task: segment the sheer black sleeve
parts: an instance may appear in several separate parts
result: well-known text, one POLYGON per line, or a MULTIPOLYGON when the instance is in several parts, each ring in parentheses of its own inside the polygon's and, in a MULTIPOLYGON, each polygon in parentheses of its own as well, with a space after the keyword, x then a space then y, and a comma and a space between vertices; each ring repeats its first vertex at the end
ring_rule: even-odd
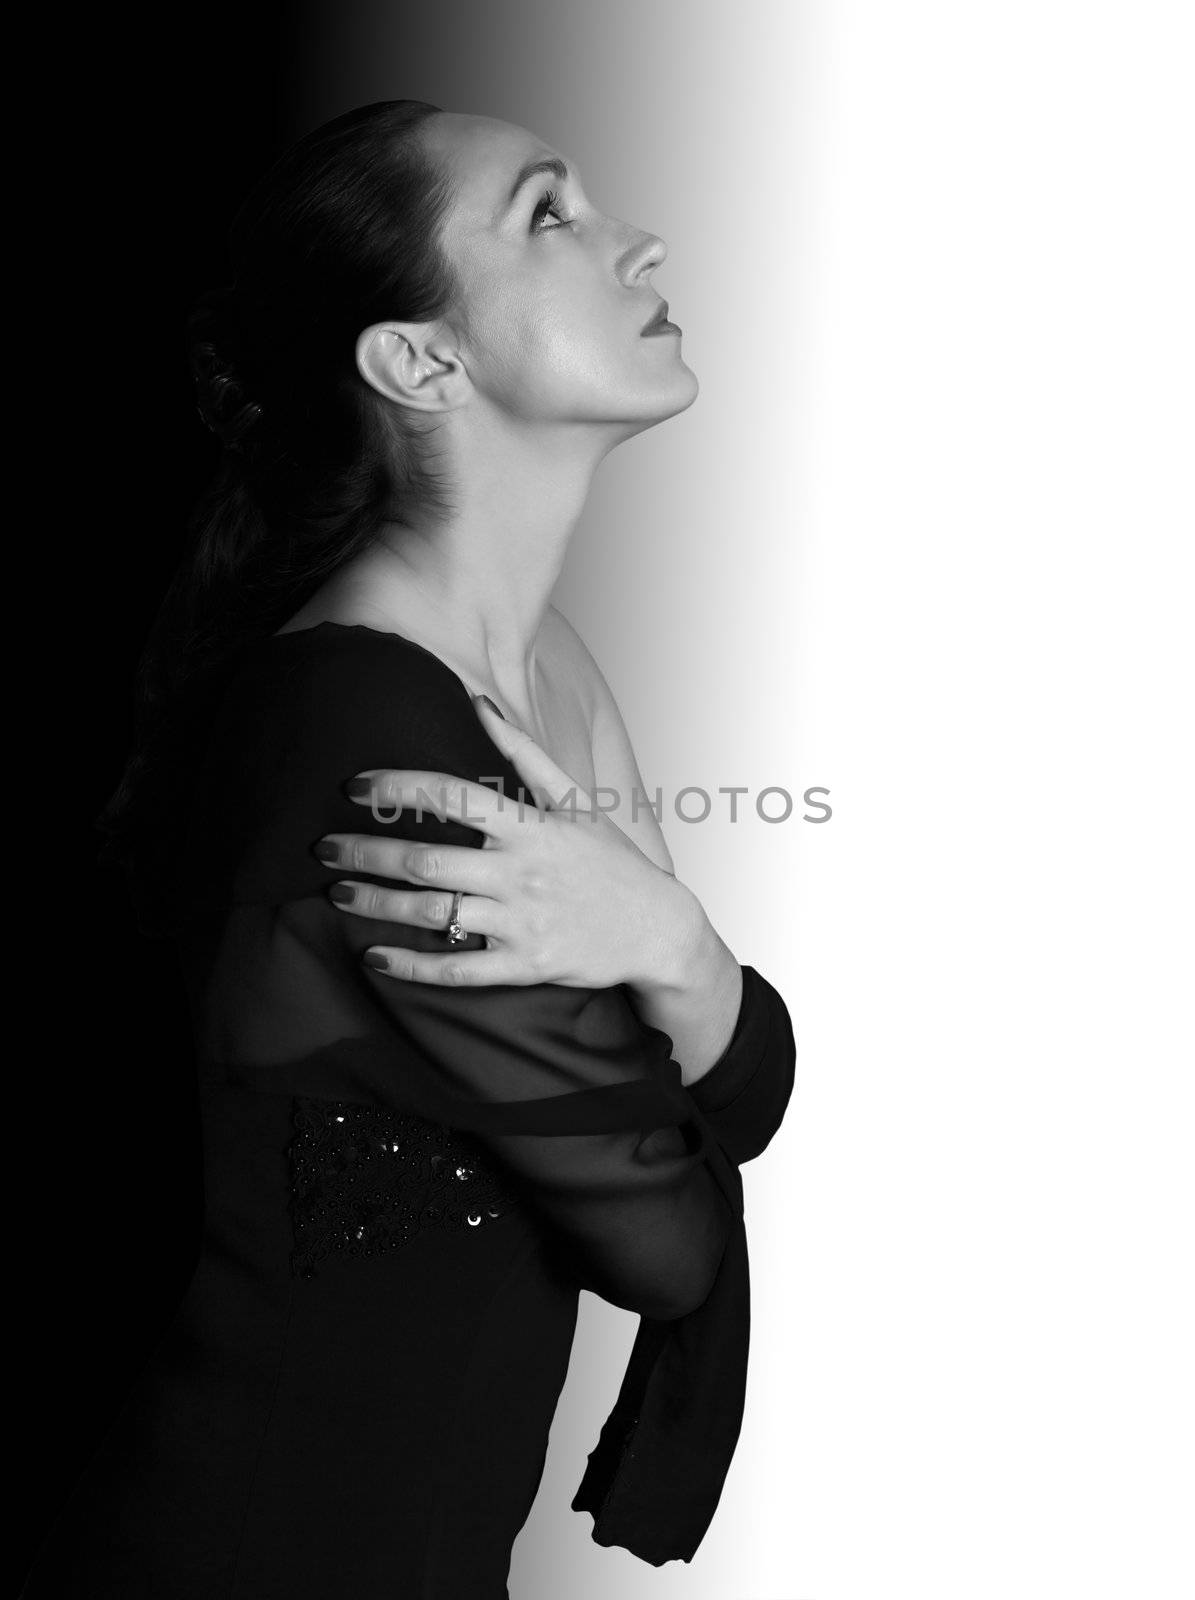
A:
POLYGON ((729 1159, 740 1166, 760 1155, 779 1128, 791 1096, 795 1077, 796 1047, 790 1015, 783 999, 767 980, 752 967, 744 964, 742 1000, 734 1034, 722 1056, 707 1072, 688 1086, 688 1092, 702 1112, 729 1159))

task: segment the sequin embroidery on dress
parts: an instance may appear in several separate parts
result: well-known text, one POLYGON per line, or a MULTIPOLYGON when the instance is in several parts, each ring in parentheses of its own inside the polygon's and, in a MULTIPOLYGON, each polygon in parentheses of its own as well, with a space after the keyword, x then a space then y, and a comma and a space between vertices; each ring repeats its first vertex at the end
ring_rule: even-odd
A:
POLYGON ((294 1136, 288 1148, 291 1178, 290 1206, 294 1239, 291 1271, 298 1277, 313 1278, 319 1262, 329 1255, 374 1256, 402 1246, 425 1228, 481 1229, 516 1207, 516 1199, 493 1168, 487 1166, 478 1145, 459 1132, 422 1117, 379 1106, 295 1096, 293 1103, 294 1136))

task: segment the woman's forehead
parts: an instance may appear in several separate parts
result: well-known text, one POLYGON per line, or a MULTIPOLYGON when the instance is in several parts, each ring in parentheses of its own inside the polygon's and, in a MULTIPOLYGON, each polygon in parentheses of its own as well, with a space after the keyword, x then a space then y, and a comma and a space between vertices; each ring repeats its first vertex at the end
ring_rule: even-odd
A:
POLYGON ((529 164, 561 158, 549 145, 526 129, 498 119, 446 111, 428 119, 423 128, 425 148, 453 178, 455 219, 466 226, 494 227, 501 224, 518 177, 529 164))

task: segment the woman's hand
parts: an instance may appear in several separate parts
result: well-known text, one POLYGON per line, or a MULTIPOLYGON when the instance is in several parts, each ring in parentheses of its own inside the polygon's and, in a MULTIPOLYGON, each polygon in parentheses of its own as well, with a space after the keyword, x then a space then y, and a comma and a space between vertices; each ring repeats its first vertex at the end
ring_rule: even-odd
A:
POLYGON ((454 985, 554 983, 600 989, 625 982, 650 988, 678 983, 705 929, 704 913, 692 892, 648 858, 528 734, 511 726, 479 696, 473 702, 490 736, 516 768, 535 806, 450 774, 404 769, 364 771, 349 786, 350 797, 390 820, 417 806, 476 828, 485 835, 483 847, 433 845, 360 834, 332 834, 319 841, 315 853, 329 865, 422 886, 391 890, 343 879, 329 888, 334 902, 346 913, 447 931, 454 891, 462 891, 459 920, 466 933, 485 935, 487 950, 435 953, 378 945, 365 952, 367 964, 400 979, 454 985))

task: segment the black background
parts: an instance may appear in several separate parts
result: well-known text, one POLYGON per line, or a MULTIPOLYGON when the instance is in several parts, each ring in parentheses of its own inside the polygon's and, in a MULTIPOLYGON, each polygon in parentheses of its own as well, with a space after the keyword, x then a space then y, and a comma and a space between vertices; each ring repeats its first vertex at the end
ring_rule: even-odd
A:
POLYGON ((200 1152, 185 1001, 170 949, 137 934, 120 875, 97 865, 94 820, 117 782, 130 743, 133 671, 156 606, 177 563, 188 504, 215 464, 215 444, 197 419, 183 352, 183 320, 196 295, 224 278, 224 234, 240 196, 301 129, 300 84, 305 8, 242 4, 168 7, 165 14, 79 11, 58 18, 10 59, 10 77, 36 83, 9 158, 29 188, 25 214, 12 217, 34 313, 17 333, 29 340, 28 382, 16 389, 23 420, 9 454, 8 620, 17 655, 10 665, 10 806, 22 888, 10 878, 9 933, 19 947, 10 966, 10 1075, 19 1088, 10 1110, 10 1240, 17 1243, 9 1377, 15 1490, 12 1593, 54 1514, 176 1307, 195 1261, 200 1213, 200 1152))

